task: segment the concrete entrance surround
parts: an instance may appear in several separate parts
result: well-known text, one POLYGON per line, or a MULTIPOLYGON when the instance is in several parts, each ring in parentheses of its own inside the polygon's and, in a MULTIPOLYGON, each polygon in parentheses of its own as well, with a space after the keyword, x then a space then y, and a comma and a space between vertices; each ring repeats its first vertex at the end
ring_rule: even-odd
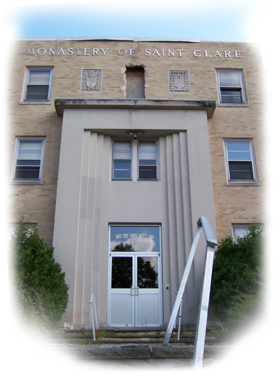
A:
MULTIPOLYGON (((108 258, 109 228, 110 224, 157 224, 161 226, 162 246, 162 280, 163 324, 168 322, 193 239, 198 218, 202 215, 207 217, 215 234, 215 217, 207 118, 212 117, 215 107, 215 101, 202 101, 106 100, 85 100, 65 99, 55 101, 57 114, 63 118, 53 244, 55 249, 55 257, 66 274, 66 282, 69 286, 69 303, 63 320, 69 324, 77 327, 90 325, 90 316, 89 303, 91 293, 95 293, 99 325, 107 326, 108 268, 108 258), (129 139, 129 130, 142 130, 144 138, 158 139, 158 169, 159 177, 157 181, 111 181, 112 167, 112 142, 114 138, 129 139)), ((195 323, 205 254, 205 241, 201 239, 184 297, 182 324, 195 323)))

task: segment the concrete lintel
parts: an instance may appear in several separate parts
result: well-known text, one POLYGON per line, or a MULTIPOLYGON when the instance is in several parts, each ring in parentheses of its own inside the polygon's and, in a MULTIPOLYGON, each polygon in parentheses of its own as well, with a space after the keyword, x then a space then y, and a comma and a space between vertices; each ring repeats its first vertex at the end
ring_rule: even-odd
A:
POLYGON ((154 99, 115 99, 69 98, 60 98, 54 100, 54 103, 56 110, 58 116, 63 116, 64 109, 82 109, 105 108, 132 109, 136 110, 143 109, 152 109, 195 110, 207 110, 207 118, 212 118, 216 107, 216 100, 176 100, 154 99))

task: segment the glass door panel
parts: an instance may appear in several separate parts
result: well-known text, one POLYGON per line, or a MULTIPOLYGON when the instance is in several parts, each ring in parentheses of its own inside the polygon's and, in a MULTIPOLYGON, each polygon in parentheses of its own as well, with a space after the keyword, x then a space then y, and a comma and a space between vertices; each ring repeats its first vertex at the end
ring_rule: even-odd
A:
POLYGON ((132 270, 133 264, 132 266, 133 258, 131 257, 113 257, 112 260, 112 268, 111 285, 112 289, 131 289, 132 287, 132 270))
POLYGON ((158 288, 158 257, 138 257, 137 260, 137 287, 140 288, 158 288))

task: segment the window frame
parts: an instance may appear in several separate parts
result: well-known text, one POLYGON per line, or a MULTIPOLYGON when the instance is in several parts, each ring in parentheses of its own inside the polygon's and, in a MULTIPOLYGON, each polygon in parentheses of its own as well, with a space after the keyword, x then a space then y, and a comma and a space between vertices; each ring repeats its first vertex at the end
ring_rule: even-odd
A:
POLYGON ((246 90, 243 71, 242 69, 216 69, 216 73, 217 79, 218 88, 219 106, 235 106, 235 107, 248 105, 246 90), (220 73, 222 72, 235 72, 239 74, 240 82, 240 86, 221 86, 220 79, 220 73), (233 89, 240 90, 241 102, 222 102, 222 89, 233 89))
POLYGON ((42 184, 43 167, 44 159, 45 148, 46 138, 44 137, 17 137, 16 139, 15 146, 15 150, 13 163, 12 170, 12 182, 15 184, 42 184), (39 175, 38 178, 16 178, 17 161, 18 159, 19 150, 21 142, 25 142, 23 141, 32 141, 36 142, 40 141, 42 144, 41 148, 40 163, 39 175))
POLYGON ((53 71, 53 67, 47 66, 30 66, 26 67, 26 75, 24 87, 22 96, 22 100, 23 104, 30 104, 28 103, 35 104, 50 104, 51 92, 52 87, 53 71), (38 98, 37 100, 27 99, 28 87, 30 75, 31 70, 32 71, 41 71, 39 70, 44 70, 49 71, 48 88, 48 90, 47 99, 39 100, 38 98))
POLYGON ((254 152, 253 141, 252 139, 240 139, 234 138, 236 139, 224 139, 225 164, 226 167, 227 181, 226 185, 251 185, 258 184, 258 178, 257 173, 255 156, 254 152), (253 179, 231 179, 230 167, 229 166, 230 161, 246 162, 251 162, 252 171, 252 175, 253 179), (250 160, 229 160, 227 143, 229 143, 230 142, 236 142, 241 143, 241 142, 245 143, 249 143, 249 146, 250 160))

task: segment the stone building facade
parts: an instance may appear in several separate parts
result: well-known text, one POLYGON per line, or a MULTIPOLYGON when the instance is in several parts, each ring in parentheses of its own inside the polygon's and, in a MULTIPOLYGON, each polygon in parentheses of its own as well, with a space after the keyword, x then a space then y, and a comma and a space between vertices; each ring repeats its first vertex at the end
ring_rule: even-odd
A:
MULTIPOLYGON (((186 41, 93 40, 36 40, 20 41, 15 44, 10 80, 10 124, 9 128, 10 208, 9 223, 15 223, 22 215, 27 223, 36 223, 45 241, 54 246, 56 258, 66 273, 66 281, 70 286, 68 308, 63 320, 74 326, 90 326, 89 301, 91 293, 95 293, 100 324, 104 326, 159 326, 167 323, 191 245, 198 218, 203 215, 207 217, 219 241, 227 235, 241 235, 251 223, 264 223, 263 103, 261 61, 252 45, 241 43, 186 41)), ((195 323, 204 259, 204 243, 201 242, 189 281, 183 306, 183 323, 195 323)))

